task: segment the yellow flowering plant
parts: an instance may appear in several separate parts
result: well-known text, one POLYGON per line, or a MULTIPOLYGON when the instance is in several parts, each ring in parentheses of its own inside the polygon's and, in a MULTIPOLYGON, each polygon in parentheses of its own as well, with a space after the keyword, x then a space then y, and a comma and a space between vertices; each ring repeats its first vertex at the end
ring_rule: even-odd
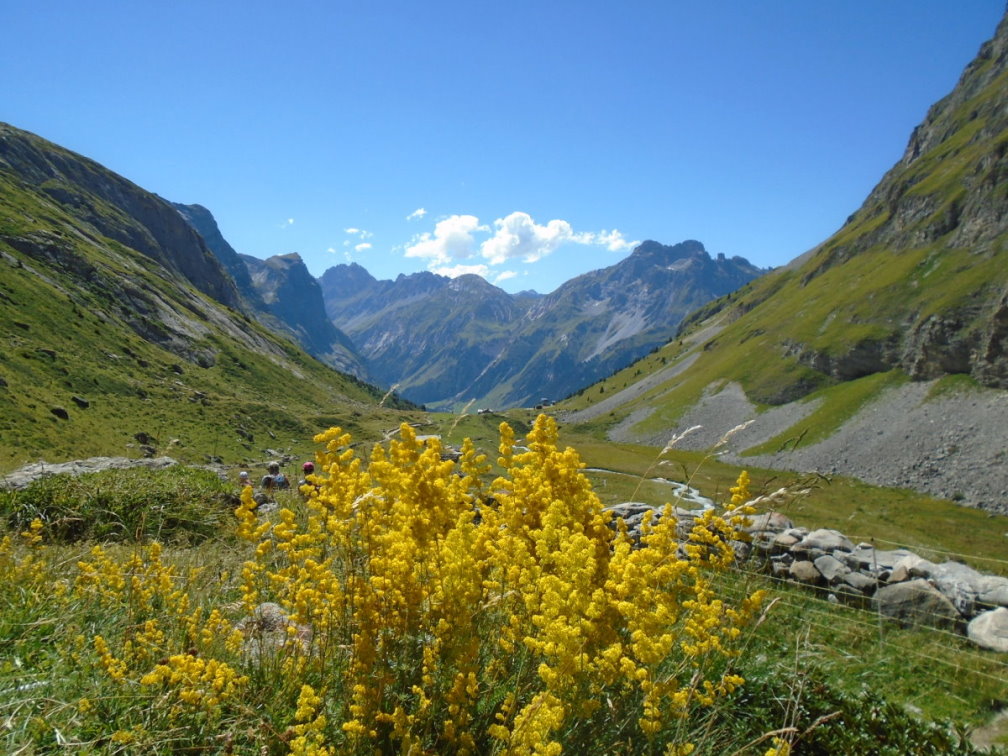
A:
MULTIPOLYGON (((748 479, 742 474, 724 511, 697 516, 686 539, 671 503, 645 522, 639 543, 602 507, 573 448, 560 448, 556 421, 542 414, 519 447, 512 428, 501 424, 496 467, 466 439, 459 455, 448 455, 436 438, 421 439, 404 423, 396 440, 375 447, 366 462, 353 451, 350 435, 335 427, 315 438, 321 446, 306 497, 283 498, 274 514, 261 514, 247 486, 235 511, 240 565, 234 580, 221 573, 216 584, 207 567, 185 568, 156 541, 128 547, 96 545, 75 560, 75 576, 64 584, 60 599, 80 608, 68 653, 80 671, 72 708, 79 730, 115 750, 154 748, 159 733, 177 744, 317 755, 364 752, 554 754, 595 749, 603 737, 614 750, 691 753, 697 717, 743 683, 732 667, 744 628, 761 606, 760 591, 733 603, 718 597, 712 580, 729 566, 748 514, 748 479), (280 627, 259 627, 268 614, 280 627)), ((38 554, 44 529, 40 521, 0 544, 0 566, 17 584, 45 587, 49 566, 38 554)))
POLYGON ((739 635, 761 604, 759 591, 733 606, 715 596, 708 573, 726 567, 745 514, 748 482, 740 478, 735 500, 723 515, 698 518, 682 558, 671 506, 645 532, 640 549, 611 521, 591 487, 575 450, 559 448, 555 420, 542 414, 526 438, 528 451, 517 451, 512 428, 502 423, 498 463, 502 474, 488 482, 490 466, 467 440, 457 463, 445 458, 438 439, 419 440, 407 424, 386 448, 376 447, 366 468, 350 449, 350 438, 337 427, 315 438, 326 449, 318 454, 314 489, 302 509, 282 508, 272 522, 257 518, 248 488, 238 509, 239 533, 254 545, 243 573, 242 593, 250 610, 258 601, 277 601, 288 613, 291 638, 310 628, 310 642, 284 644, 284 653, 301 659, 284 667, 297 679, 285 680, 282 688, 312 700, 310 717, 303 700, 291 722, 298 735, 298 752, 310 746, 350 750, 557 753, 579 741, 589 742, 601 720, 624 717, 628 734, 687 751, 690 713, 731 693, 743 680, 730 670, 739 635))

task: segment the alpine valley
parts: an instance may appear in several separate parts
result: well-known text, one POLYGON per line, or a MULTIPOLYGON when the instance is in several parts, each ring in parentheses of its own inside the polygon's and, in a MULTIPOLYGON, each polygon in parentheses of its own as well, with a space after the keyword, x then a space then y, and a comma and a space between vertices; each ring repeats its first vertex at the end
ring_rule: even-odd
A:
POLYGON ((729 451, 737 463, 854 475, 867 481, 922 490, 996 511, 1008 509, 1008 401, 1008 156, 1008 34, 1004 21, 949 93, 914 131, 904 154, 837 234, 780 269, 762 271, 740 256, 710 255, 699 241, 644 242, 621 262, 571 279, 551 293, 508 293, 471 274, 450 279, 427 272, 378 281, 360 265, 337 265, 315 280, 296 252, 259 260, 232 249, 205 207, 170 203, 93 162, 10 125, 0 125, 0 325, 0 424, 4 467, 45 454, 51 458, 117 452, 143 438, 212 456, 260 454, 277 436, 306 438, 333 419, 345 426, 369 427, 373 436, 393 413, 476 406, 496 410, 559 403, 556 412, 594 437, 662 446, 676 430, 703 425, 685 444, 705 449, 736 423, 753 422, 733 436, 729 451))
POLYGON ((668 341, 683 318, 700 305, 739 288, 762 272, 740 257, 712 259, 698 241, 688 241, 669 247, 649 240, 638 246, 629 257, 610 267, 576 277, 544 297, 530 292, 511 295, 472 274, 450 279, 428 272, 378 282, 357 264, 330 267, 320 279, 328 315, 351 337, 376 380, 386 385, 397 384, 403 397, 433 407, 461 406, 472 400, 497 408, 530 405, 558 400, 610 374, 668 341))

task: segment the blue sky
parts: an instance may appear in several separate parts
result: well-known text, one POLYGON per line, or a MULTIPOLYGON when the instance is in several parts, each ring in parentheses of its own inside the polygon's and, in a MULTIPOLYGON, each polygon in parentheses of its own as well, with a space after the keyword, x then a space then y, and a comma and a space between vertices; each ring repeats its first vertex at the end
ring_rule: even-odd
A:
POLYGON ((1004 0, 730 0, 642 2, 286 2, 228 1, 60 2, 5 0, 0 51, 0 119, 86 155, 169 200, 207 206, 236 250, 259 257, 298 251, 315 276, 334 264, 355 260, 381 279, 419 270, 476 271, 508 290, 551 290, 572 276, 619 261, 636 241, 700 239, 711 254, 742 255, 761 267, 784 264, 837 230, 901 153, 930 104, 948 93, 1004 13, 1004 0))

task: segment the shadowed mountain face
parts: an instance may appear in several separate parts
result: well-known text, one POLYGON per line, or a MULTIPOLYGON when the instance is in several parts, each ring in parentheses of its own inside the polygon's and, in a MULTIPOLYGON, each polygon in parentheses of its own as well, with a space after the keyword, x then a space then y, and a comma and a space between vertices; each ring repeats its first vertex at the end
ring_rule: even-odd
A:
POLYGON ((0 467, 6 468, 44 456, 51 461, 81 456, 166 451, 179 458, 202 461, 208 456, 262 457, 266 445, 290 444, 292 438, 306 439, 331 424, 332 414, 342 409, 376 407, 377 391, 312 359, 291 342, 260 326, 234 281, 202 239, 173 206, 96 163, 6 124, 0 124, 0 340, 0 467))
POLYGON ((310 273, 297 253, 270 257, 265 261, 246 255, 239 255, 247 270, 253 287, 266 310, 292 331, 297 341, 311 354, 338 369, 365 378, 368 373, 349 338, 333 324, 326 314, 319 283, 310 273))
POLYGON ((326 315, 318 282, 310 275, 298 254, 271 257, 265 261, 237 253, 223 237, 211 212, 200 205, 185 205, 174 203, 174 207, 201 236, 234 280, 247 306, 265 326, 296 341, 310 354, 341 371, 366 379, 368 373, 348 337, 336 328, 326 315))
POLYGON ((359 265, 341 265, 327 270, 320 280, 328 314, 349 335, 379 381, 398 384, 405 397, 434 406, 449 406, 473 400, 498 407, 523 405, 564 396, 621 367, 669 339, 683 316, 703 303, 738 288, 762 273, 742 258, 710 257, 699 242, 691 241, 672 246, 647 241, 617 265, 577 277, 545 297, 526 293, 513 296, 473 275, 450 279, 423 272, 389 281, 377 281, 359 265))
POLYGON ((172 205, 192 228, 197 231, 212 252, 234 281, 240 293, 254 309, 264 309, 264 305, 253 283, 247 268, 241 257, 221 234, 215 219, 208 209, 198 204, 187 205, 173 202, 172 205))

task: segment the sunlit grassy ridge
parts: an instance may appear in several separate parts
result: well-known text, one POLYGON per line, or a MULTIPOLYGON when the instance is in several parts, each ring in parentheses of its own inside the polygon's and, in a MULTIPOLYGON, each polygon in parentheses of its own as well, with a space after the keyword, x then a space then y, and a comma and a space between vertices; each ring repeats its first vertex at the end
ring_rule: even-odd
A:
MULTIPOLYGON (((100 233, 87 219, 68 213, 61 204, 6 170, 0 170, 0 427, 0 471, 43 458, 51 462, 91 455, 140 455, 136 434, 144 434, 157 451, 195 462, 212 455, 232 462, 261 459, 266 448, 286 450, 295 442, 304 450, 313 431, 326 423, 321 418, 338 414, 364 437, 375 438, 402 418, 392 408, 400 404, 394 396, 378 411, 379 391, 321 364, 290 343, 271 334, 243 313, 218 303, 146 255, 100 233)), ((108 204, 88 194, 89 212, 102 214, 102 227, 119 228, 123 239, 143 230, 108 204)))

